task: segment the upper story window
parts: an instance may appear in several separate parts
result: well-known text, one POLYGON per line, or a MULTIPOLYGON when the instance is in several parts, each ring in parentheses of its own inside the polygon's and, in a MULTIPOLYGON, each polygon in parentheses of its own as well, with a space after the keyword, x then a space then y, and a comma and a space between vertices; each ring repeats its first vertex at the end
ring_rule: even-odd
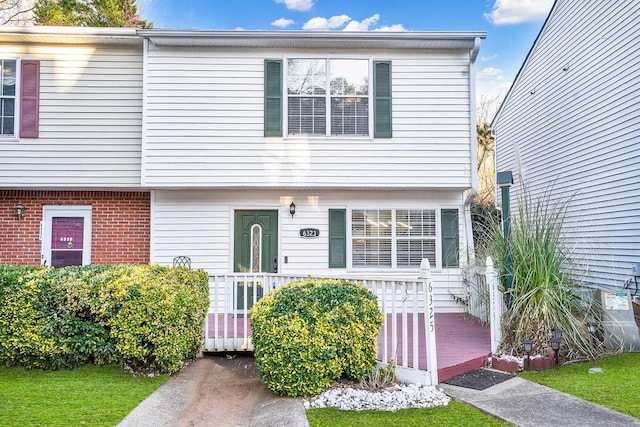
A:
POLYGON ((391 138, 391 63, 387 61, 373 61, 373 68, 367 59, 293 58, 286 61, 285 68, 281 60, 265 60, 265 111, 264 120, 265 136, 282 136, 286 122, 287 135, 336 136, 367 136, 371 134, 370 121, 373 120, 373 136, 377 138, 391 138), (286 104, 286 120, 283 114, 286 104))
POLYGON ((289 135, 346 135, 365 136, 369 135, 369 60, 290 59, 287 64, 287 83, 288 131, 289 135))
POLYGON ((2 69, 0 77, 0 136, 15 136, 16 98, 16 60, 11 60, 1 59, 0 64, 2 69))
POLYGON ((39 138, 40 63, 38 60, 23 59, 19 61, 15 59, 0 59, 0 137, 9 138, 13 137, 28 138, 39 138), (18 68, 20 66, 20 83, 17 82, 18 68))

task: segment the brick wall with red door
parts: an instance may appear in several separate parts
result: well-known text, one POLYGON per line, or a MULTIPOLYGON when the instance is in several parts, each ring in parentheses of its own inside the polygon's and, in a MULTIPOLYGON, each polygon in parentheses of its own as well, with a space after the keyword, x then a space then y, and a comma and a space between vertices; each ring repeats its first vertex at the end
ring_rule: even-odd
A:
POLYGON ((40 238, 40 225, 43 218, 43 205, 92 205, 91 264, 148 263, 150 251, 150 193, 146 192, 73 191, 0 190, 0 235, 4 237, 0 243, 0 263, 31 265, 40 265, 42 245, 40 238), (24 207, 24 217, 18 218, 15 214, 15 208, 18 204, 24 207))

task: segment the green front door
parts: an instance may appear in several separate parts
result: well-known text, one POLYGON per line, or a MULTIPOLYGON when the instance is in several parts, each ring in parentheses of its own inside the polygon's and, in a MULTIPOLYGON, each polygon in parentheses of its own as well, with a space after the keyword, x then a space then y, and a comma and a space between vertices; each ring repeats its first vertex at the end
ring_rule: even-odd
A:
MULTIPOLYGON (((234 245, 234 271, 246 273, 277 273, 277 211, 260 211, 238 210, 235 214, 234 245)), ((263 285, 261 281, 250 281, 246 282, 237 282, 236 301, 236 309, 245 310, 245 299, 247 309, 251 308, 254 303, 263 296, 263 285)))
POLYGON ((277 247, 278 225, 278 212, 269 210, 260 211, 238 210, 235 213, 234 248, 234 272, 256 272, 277 273, 277 247))

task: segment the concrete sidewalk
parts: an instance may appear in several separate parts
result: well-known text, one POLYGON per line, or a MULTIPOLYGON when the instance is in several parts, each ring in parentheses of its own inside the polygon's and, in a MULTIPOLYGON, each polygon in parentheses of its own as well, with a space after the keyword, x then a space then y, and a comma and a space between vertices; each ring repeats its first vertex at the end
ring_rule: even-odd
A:
POLYGON ((594 426, 621 427, 640 426, 640 420, 617 412, 612 410, 518 377, 515 377, 481 391, 445 384, 437 385, 448 395, 460 401, 471 405, 489 414, 518 426, 527 427, 561 426, 566 427, 589 427, 594 426))

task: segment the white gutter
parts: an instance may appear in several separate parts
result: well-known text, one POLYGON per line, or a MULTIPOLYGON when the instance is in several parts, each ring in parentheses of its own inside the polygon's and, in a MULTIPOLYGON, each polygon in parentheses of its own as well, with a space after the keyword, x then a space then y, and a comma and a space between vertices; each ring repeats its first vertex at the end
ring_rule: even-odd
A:
POLYGON ((144 29, 140 29, 136 32, 140 37, 147 38, 156 46, 172 46, 250 48, 334 48, 347 49, 352 48, 385 49, 473 49, 475 40, 486 37, 486 32, 348 32, 314 31, 220 31, 198 30, 144 29))
POLYGON ((465 239, 467 255, 467 263, 472 264, 475 259, 475 250, 474 246, 470 204, 477 194, 478 188, 477 149, 476 106, 476 71, 475 64, 480 48, 480 37, 476 37, 473 48, 470 53, 469 75, 470 83, 469 95, 470 115, 470 151, 471 183, 471 187, 465 191, 466 195, 464 202, 465 234, 465 239))

